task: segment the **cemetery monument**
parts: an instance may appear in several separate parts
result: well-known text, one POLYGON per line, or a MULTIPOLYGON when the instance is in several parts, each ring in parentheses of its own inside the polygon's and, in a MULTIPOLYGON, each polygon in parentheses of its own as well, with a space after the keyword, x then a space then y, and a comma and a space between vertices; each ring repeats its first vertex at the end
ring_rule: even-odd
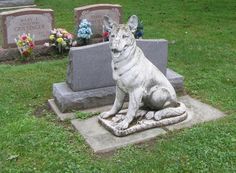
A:
POLYGON ((110 37, 109 39, 112 58, 112 68, 113 78, 116 82, 116 95, 114 103, 111 110, 100 114, 99 120, 109 131, 118 136, 122 136, 153 127, 168 125, 183 121, 187 118, 186 108, 184 104, 177 101, 175 90, 171 84, 158 68, 153 65, 145 56, 140 48, 136 46, 136 41, 133 34, 136 30, 138 25, 138 17, 134 15, 130 17, 127 25, 121 24, 119 25, 106 15, 104 21, 106 28, 110 28, 110 37), (127 94, 129 98, 129 104, 128 109, 125 115, 119 113, 125 101, 125 97, 127 94), (130 127, 131 123, 135 122, 135 118, 140 120, 137 122, 130 127), (112 119, 108 120, 109 117, 113 117, 112 119))

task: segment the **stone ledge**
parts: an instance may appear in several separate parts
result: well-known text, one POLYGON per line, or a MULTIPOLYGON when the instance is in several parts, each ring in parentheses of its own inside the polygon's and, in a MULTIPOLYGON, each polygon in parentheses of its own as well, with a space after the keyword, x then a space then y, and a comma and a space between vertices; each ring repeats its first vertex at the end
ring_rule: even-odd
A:
POLYGON ((78 110, 96 107, 112 104, 114 100, 115 92, 115 86, 102 88, 90 90, 81 91, 75 92, 70 89, 67 84, 63 82, 64 83, 59 83, 53 84, 53 96, 58 107, 61 112, 66 112, 73 110, 78 110))

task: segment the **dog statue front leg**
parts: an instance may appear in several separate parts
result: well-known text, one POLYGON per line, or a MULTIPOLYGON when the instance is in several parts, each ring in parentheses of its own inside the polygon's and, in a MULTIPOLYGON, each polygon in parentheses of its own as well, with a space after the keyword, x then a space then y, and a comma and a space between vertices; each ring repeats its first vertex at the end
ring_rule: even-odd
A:
POLYGON ((104 119, 115 115, 116 114, 120 111, 123 105, 125 97, 125 93, 117 86, 116 87, 116 96, 115 101, 110 111, 104 112, 100 114, 101 118, 105 118, 104 119))
POLYGON ((129 93, 129 102, 127 115, 126 115, 124 120, 117 124, 116 128, 119 129, 123 130, 128 128, 129 125, 133 120, 141 105, 142 105, 143 90, 142 88, 138 88, 133 91, 129 93))

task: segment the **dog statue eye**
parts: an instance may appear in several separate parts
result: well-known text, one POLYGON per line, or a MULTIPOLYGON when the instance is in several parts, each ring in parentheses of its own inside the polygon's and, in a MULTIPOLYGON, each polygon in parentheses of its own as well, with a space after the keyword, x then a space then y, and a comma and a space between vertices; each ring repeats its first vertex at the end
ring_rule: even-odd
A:
POLYGON ((127 38, 128 36, 127 35, 123 35, 122 38, 127 38))

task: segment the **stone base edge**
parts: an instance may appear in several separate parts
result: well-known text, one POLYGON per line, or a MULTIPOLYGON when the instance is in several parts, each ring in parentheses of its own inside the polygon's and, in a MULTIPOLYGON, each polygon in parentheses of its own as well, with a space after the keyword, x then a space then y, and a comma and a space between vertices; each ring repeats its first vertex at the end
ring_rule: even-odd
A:
POLYGON ((60 121, 64 121, 74 119, 76 118, 76 115, 73 113, 62 113, 58 108, 54 100, 55 99, 49 99, 48 102, 49 105, 52 110, 60 120, 60 121))
MULTIPOLYGON (((20 53, 17 48, 12 48, 6 49, 0 48, 0 62, 14 60, 19 59, 20 55, 20 53)), ((43 56, 47 56, 51 54, 53 51, 54 53, 54 49, 51 47, 40 46, 36 46, 33 51, 33 55, 32 56, 36 57, 43 56)))
POLYGON ((24 8, 34 8, 38 6, 36 5, 25 5, 21 6, 23 5, 19 6, 15 6, 9 5, 11 6, 6 6, 2 5, 2 7, 0 3, 0 12, 8 10, 12 10, 24 8))

